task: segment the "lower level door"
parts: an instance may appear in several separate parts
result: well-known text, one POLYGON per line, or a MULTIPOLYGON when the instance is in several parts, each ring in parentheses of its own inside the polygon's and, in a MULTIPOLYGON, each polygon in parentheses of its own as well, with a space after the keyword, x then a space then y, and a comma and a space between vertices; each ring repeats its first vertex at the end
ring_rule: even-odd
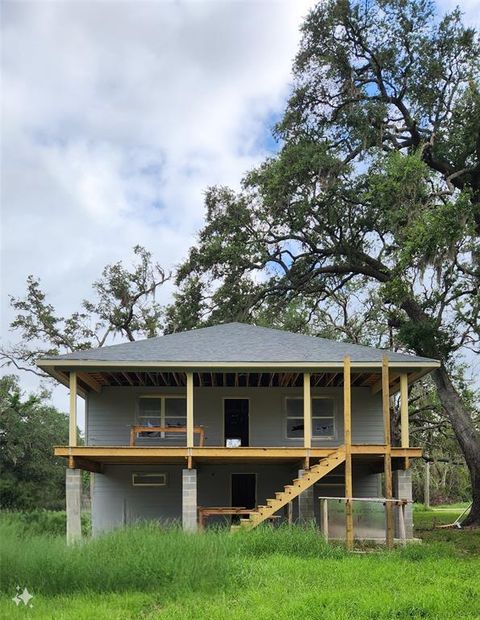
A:
POLYGON ((239 507, 251 509, 256 508, 256 474, 252 473, 231 473, 231 503, 232 507, 239 507))

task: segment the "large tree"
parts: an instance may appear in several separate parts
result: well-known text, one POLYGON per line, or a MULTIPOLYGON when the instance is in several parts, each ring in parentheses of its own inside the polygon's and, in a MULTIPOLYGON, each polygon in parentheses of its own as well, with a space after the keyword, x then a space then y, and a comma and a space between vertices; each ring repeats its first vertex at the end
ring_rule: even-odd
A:
POLYGON ((153 260, 151 253, 141 246, 133 247, 135 262, 130 268, 119 262, 105 266, 99 279, 94 282, 88 299, 81 301, 79 309, 68 316, 61 316, 50 302, 37 276, 28 276, 25 297, 10 297, 11 306, 15 314, 10 326, 12 331, 19 334, 20 344, 0 349, 0 363, 4 366, 13 366, 18 370, 33 372, 38 375, 48 377, 34 365, 36 359, 43 356, 60 354, 93 347, 101 347, 112 342, 113 337, 118 336, 133 341, 139 337, 151 337, 162 333, 164 308, 156 299, 156 295, 161 287, 170 277, 160 265, 153 260))
POLYGON ((432 2, 420 0, 378 0, 359 2, 333 0, 319 4, 308 16, 302 28, 303 38, 294 66, 294 87, 284 115, 275 130, 280 143, 279 153, 248 174, 239 193, 223 187, 210 188, 206 196, 207 216, 197 244, 178 271, 176 303, 168 312, 168 330, 173 331, 195 324, 234 319, 250 319, 287 313, 293 325, 297 316, 312 318, 333 308, 341 312, 340 292, 355 292, 354 313, 360 315, 373 306, 381 311, 384 325, 404 350, 441 360, 442 365, 432 375, 443 411, 450 422, 468 465, 472 484, 473 504, 468 523, 480 523, 480 435, 472 404, 463 398, 453 372, 465 351, 479 352, 480 214, 480 120, 479 39, 474 30, 464 27, 458 10, 439 20, 432 2))
POLYGON ((37 394, 23 395, 17 377, 10 375, 0 378, 0 503, 3 509, 31 510, 37 508, 58 510, 64 508, 65 480, 65 466, 63 460, 53 455, 54 444, 68 443, 68 417, 48 403, 50 396, 48 392, 42 391, 37 394))

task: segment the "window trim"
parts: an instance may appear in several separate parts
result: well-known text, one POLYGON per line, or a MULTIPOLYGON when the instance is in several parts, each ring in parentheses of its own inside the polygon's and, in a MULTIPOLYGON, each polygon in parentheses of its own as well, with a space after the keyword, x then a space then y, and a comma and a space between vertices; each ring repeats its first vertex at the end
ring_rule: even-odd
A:
MULTIPOLYGON (((312 440, 325 441, 329 441, 337 439, 337 426, 336 422, 337 404, 337 399, 333 396, 313 395, 311 396, 312 406, 312 421, 315 419, 333 419, 333 434, 326 436, 313 435, 313 423, 312 426, 312 440), (333 411, 331 416, 313 416, 313 400, 331 400, 333 404, 333 411)), ((288 419, 303 419, 303 416, 288 416, 287 400, 300 400, 303 402, 303 396, 293 395, 286 395, 284 401, 284 408, 285 414, 284 418, 285 424, 285 439, 288 441, 303 441, 305 436, 304 431, 301 437, 288 437, 288 419)))
POLYGON ((168 485, 168 477, 166 472, 140 472, 132 472, 132 486, 137 487, 162 487, 168 485), (147 483, 149 482, 141 483, 135 483, 135 476, 141 476, 147 478, 152 477, 156 477, 163 476, 163 482, 157 482, 147 483))

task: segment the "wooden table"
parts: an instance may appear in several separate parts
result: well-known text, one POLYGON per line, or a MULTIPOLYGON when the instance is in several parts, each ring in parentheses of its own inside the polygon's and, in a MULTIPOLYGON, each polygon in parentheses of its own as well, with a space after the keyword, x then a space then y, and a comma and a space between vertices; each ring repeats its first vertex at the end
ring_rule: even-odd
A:
MULTIPOLYGON (((244 507, 198 507, 198 523, 200 531, 204 529, 204 522, 207 517, 212 516, 246 515, 248 515, 258 511, 255 509, 248 509, 244 507)), ((272 515, 266 519, 271 522, 281 518, 281 515, 272 515)))
MULTIPOLYGON (((135 425, 131 427, 130 440, 130 446, 135 446, 136 444, 137 434, 141 432, 156 433, 181 433, 186 434, 188 428, 184 427, 146 426, 139 426, 135 425)), ((194 434, 199 434, 199 447, 204 447, 205 432, 203 427, 199 426, 194 428, 194 434)))

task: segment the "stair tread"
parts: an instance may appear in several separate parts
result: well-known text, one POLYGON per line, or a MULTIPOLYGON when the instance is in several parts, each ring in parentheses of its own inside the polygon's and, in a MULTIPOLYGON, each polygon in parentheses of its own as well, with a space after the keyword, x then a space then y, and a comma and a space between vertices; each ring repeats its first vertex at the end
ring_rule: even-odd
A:
POLYGON ((266 499, 267 505, 259 505, 254 512, 250 513, 248 519, 241 519, 240 523, 251 528, 255 527, 267 519, 282 507, 290 502, 308 488, 312 486, 319 480, 333 469, 340 464, 340 459, 344 460, 343 450, 339 449, 337 451, 326 457, 317 464, 306 470, 299 478, 295 478, 291 484, 285 485, 283 491, 279 491, 275 492, 275 498, 266 499))

